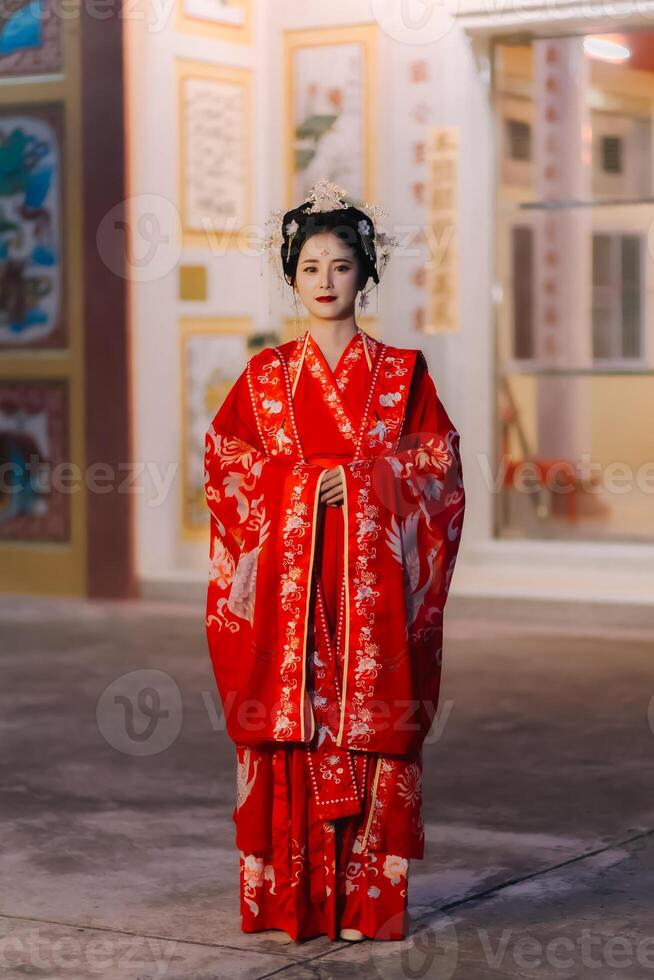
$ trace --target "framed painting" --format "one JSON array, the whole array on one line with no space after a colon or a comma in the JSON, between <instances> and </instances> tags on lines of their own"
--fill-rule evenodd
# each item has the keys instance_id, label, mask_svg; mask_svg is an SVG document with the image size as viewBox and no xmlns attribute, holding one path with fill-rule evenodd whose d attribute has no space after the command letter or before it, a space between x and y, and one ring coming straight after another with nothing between
<instances>
[{"instance_id":1,"label":"framed painting","mask_svg":"<svg viewBox=\"0 0 654 980\"><path fill-rule=\"evenodd\" d=\"M376 64L378 29L376 24L305 31L290 31L285 33L286 195L288 208L306 199L314 183L324 176L343 187L354 205L374 199L377 128L377 68Z\"/></svg>"},{"instance_id":2,"label":"framed painting","mask_svg":"<svg viewBox=\"0 0 654 980\"><path fill-rule=\"evenodd\" d=\"M0 489L0 542L68 542L70 534L70 481L65 474L69 459L68 390L66 381L28 380L0 380L0 471L3 476Z\"/></svg>"},{"instance_id":3,"label":"framed painting","mask_svg":"<svg viewBox=\"0 0 654 980\"><path fill-rule=\"evenodd\" d=\"M0 84L3 78L12 79L25 76L60 73L63 69L63 51L62 26L67 19L61 16L56 0L19 0L4 6L4 12L0 13Z\"/></svg>"},{"instance_id":4,"label":"framed painting","mask_svg":"<svg viewBox=\"0 0 654 980\"><path fill-rule=\"evenodd\" d=\"M251 43L252 36L252 0L177 0L176 29L181 32L191 34L205 38L243 44Z\"/></svg>"},{"instance_id":5,"label":"framed painting","mask_svg":"<svg viewBox=\"0 0 654 980\"><path fill-rule=\"evenodd\" d=\"M208 533L209 515L205 502L204 479L204 447L206 430L229 390L243 370L252 351L251 322L249 318L212 318L183 318L180 322L180 350L182 404L181 408L182 538L187 539L205 539Z\"/></svg>"},{"instance_id":6,"label":"framed painting","mask_svg":"<svg viewBox=\"0 0 654 980\"><path fill-rule=\"evenodd\" d=\"M64 226L63 175L65 171L63 119L63 107L59 104L44 105L13 105L0 108L0 161L6 156L5 165L0 164L0 351L21 348L57 348L67 345L64 293Z\"/></svg>"},{"instance_id":7,"label":"framed painting","mask_svg":"<svg viewBox=\"0 0 654 980\"><path fill-rule=\"evenodd\" d=\"M180 205L184 242L189 245L210 247L212 251L238 246L242 241L243 228L251 221L252 160L251 155L252 112L251 73L245 69L218 66L179 60L177 64L179 119L179 143Z\"/></svg>"}]
</instances>

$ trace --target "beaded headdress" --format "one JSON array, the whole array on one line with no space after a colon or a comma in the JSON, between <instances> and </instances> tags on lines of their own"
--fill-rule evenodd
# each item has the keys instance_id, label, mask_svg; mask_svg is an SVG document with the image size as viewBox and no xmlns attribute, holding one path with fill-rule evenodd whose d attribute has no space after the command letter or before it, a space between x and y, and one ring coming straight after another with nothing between
<instances>
[{"instance_id":1,"label":"beaded headdress","mask_svg":"<svg viewBox=\"0 0 654 980\"><path fill-rule=\"evenodd\" d=\"M366 203L356 206L347 201L347 191L323 176L315 183L306 202L300 209L303 214L321 214L346 209L355 209L361 213L356 224L356 230L364 252L370 264L374 281L361 290L360 307L362 311L368 306L368 295L383 273L395 248L399 245L398 241L381 227L381 217L387 213L374 204ZM286 282L283 256L284 250L288 261L295 237L301 228L295 217L284 225L285 211L274 210L265 224L266 234L260 249L261 254L267 254L278 276Z\"/></svg>"}]
</instances>

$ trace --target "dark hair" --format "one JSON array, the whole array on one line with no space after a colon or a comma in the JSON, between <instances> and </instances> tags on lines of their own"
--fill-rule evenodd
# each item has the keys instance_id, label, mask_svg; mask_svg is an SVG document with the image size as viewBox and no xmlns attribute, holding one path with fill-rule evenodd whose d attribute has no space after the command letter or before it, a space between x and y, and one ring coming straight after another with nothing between
<instances>
[{"instance_id":1,"label":"dark hair","mask_svg":"<svg viewBox=\"0 0 654 980\"><path fill-rule=\"evenodd\" d=\"M360 275L358 289L364 289L370 277L377 285L379 281L376 252L374 242L375 231L373 223L369 216L353 205L325 212L308 212L312 202L307 201L297 207L286 212L282 221L282 237L281 256L285 279L290 286L295 284L300 253L305 242L314 235L325 232L333 232L353 249L359 260ZM294 221L299 225L294 235L288 231L288 227ZM364 236L362 228L367 226L369 232Z\"/></svg>"}]
</instances>

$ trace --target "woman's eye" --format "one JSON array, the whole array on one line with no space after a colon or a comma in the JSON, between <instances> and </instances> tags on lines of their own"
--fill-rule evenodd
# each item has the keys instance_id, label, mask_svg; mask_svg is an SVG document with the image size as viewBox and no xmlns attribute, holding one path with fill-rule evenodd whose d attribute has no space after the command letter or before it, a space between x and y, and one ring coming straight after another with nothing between
<instances>
[{"instance_id":1,"label":"woman's eye","mask_svg":"<svg viewBox=\"0 0 654 980\"><path fill-rule=\"evenodd\" d=\"M350 268L348 265L340 265L335 267L335 271L342 272L348 272ZM305 273L312 273L317 271L317 267L313 266L303 268Z\"/></svg>"}]
</instances>

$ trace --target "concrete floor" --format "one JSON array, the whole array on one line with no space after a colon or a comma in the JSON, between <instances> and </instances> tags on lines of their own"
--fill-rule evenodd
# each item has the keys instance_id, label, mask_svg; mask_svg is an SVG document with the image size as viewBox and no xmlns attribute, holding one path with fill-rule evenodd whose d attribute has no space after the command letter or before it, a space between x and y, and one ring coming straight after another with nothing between
<instances>
[{"instance_id":1,"label":"concrete floor","mask_svg":"<svg viewBox=\"0 0 654 980\"><path fill-rule=\"evenodd\" d=\"M444 683L436 737L425 747L426 858L412 863L409 881L411 934L405 942L331 943L326 937L295 944L282 931L243 935L238 914L238 861L231 819L235 798L234 753L224 733L204 638L201 606L164 602L106 603L0 597L2 769L0 787L3 822L0 856L0 963L3 977L205 980L265 977L419 977L465 980L496 978L654 978L654 609L467 600L452 596L448 605ZM143 687L142 708L156 720L154 735L141 741L125 736L126 717ZM144 728L143 715L133 722L136 734Z\"/></svg>"}]
</instances>

